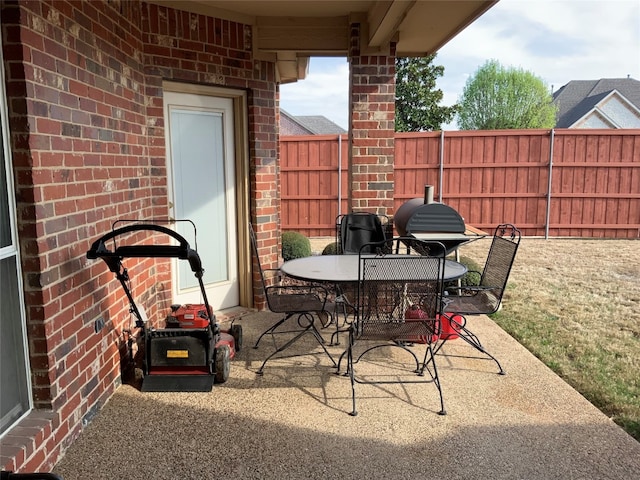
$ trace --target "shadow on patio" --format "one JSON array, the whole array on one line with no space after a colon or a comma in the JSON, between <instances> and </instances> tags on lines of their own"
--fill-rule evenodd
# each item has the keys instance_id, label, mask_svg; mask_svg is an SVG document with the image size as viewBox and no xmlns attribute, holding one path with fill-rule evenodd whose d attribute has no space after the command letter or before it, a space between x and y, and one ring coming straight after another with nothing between
<instances>
[{"instance_id":1,"label":"shadow on patio","mask_svg":"<svg viewBox=\"0 0 640 480\"><path fill-rule=\"evenodd\" d=\"M252 347L258 334L274 321L273 313L252 313L240 319L245 335L244 348L233 363L229 381L207 393L142 393L127 384L122 386L66 453L54 470L66 480L93 479L257 478L261 479L362 478L493 478L582 478L617 479L640 478L640 445L486 317L470 318L473 328L502 363L508 375L498 376L493 361L438 356L441 379L448 416L438 416L438 395L434 385L376 386L358 385L358 417L348 416L351 406L349 378L337 375L319 347L308 344L318 354L269 361L262 378L255 373L272 348L266 340L256 351ZM448 353L473 354L460 342L451 342L444 348ZM347 339L343 334L341 347L331 347L338 357Z\"/></svg>"}]
</instances>

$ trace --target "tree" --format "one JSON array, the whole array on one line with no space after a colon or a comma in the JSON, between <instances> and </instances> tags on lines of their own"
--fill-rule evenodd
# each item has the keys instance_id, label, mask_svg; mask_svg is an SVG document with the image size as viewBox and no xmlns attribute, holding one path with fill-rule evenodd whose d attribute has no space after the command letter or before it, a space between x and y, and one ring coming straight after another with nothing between
<instances>
[{"instance_id":1,"label":"tree","mask_svg":"<svg viewBox=\"0 0 640 480\"><path fill-rule=\"evenodd\" d=\"M467 80L459 105L457 120L459 128L465 130L520 129L551 128L555 126L557 109L553 102L551 93L544 81L530 72L514 67L505 68L496 60L489 60L477 70L475 74Z\"/></svg>"},{"instance_id":2,"label":"tree","mask_svg":"<svg viewBox=\"0 0 640 480\"><path fill-rule=\"evenodd\" d=\"M443 95L442 91L436 88L436 79L443 75L444 67L432 65L436 55L434 54L426 57L397 57L395 62L396 68L395 126L395 130L400 132L441 130L441 124L451 122L456 112L456 106L446 107L437 104L442 101Z\"/></svg>"}]
</instances>

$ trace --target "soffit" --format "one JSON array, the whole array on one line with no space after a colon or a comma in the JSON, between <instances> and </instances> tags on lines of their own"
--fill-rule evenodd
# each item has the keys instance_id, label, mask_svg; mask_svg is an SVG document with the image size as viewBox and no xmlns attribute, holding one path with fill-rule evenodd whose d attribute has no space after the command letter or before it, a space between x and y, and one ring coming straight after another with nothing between
<instances>
[{"instance_id":1,"label":"soffit","mask_svg":"<svg viewBox=\"0 0 640 480\"><path fill-rule=\"evenodd\" d=\"M234 21L252 26L254 57L277 62L281 83L295 81L305 77L310 56L346 56L348 52L351 22L361 23L361 52L367 54L385 53L391 40L396 41L396 56L424 56L435 52L495 4L498 0L396 0L376 1L354 0L181 0L149 0L154 3Z\"/></svg>"}]
</instances>

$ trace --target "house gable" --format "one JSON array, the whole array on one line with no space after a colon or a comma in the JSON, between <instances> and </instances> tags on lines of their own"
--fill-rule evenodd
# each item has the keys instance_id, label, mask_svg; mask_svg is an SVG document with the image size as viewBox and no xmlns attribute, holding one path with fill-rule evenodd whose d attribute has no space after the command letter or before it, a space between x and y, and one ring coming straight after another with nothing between
<instances>
[{"instance_id":1,"label":"house gable","mask_svg":"<svg viewBox=\"0 0 640 480\"><path fill-rule=\"evenodd\" d=\"M553 94L554 103L558 106L557 128L638 128L640 119L638 115L640 111L640 81L630 78L625 79L605 79L590 81L571 81Z\"/></svg>"},{"instance_id":2,"label":"house gable","mask_svg":"<svg viewBox=\"0 0 640 480\"><path fill-rule=\"evenodd\" d=\"M640 109L637 108L616 90L614 90L597 101L592 108L569 128L612 128L616 129L623 128L640 128Z\"/></svg>"}]
</instances>

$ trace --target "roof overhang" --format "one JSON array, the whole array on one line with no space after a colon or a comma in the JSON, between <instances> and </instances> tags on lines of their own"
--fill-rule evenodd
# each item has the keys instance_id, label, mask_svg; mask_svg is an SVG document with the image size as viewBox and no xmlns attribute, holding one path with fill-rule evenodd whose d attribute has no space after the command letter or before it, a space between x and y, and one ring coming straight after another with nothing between
<instances>
[{"instance_id":1,"label":"roof overhang","mask_svg":"<svg viewBox=\"0 0 640 480\"><path fill-rule=\"evenodd\" d=\"M292 82L305 78L308 68L309 56L346 56L348 52L351 23L360 23L361 52L365 54L383 54L388 51L389 41L396 41L396 56L425 56L436 52L450 40L494 5L498 1L464 0L388 0L384 1L342 0L148 0L150 2L238 22L252 26L253 47L255 58L273 61L277 64L280 83Z\"/></svg>"}]
</instances>

